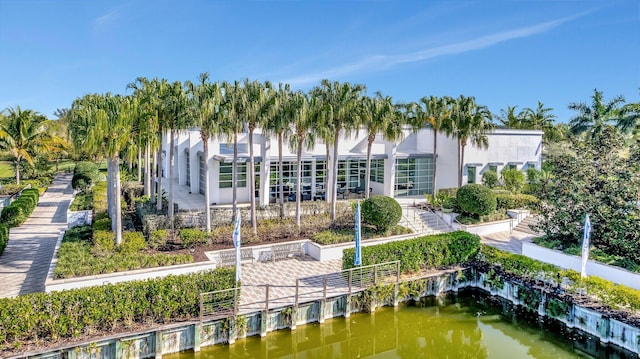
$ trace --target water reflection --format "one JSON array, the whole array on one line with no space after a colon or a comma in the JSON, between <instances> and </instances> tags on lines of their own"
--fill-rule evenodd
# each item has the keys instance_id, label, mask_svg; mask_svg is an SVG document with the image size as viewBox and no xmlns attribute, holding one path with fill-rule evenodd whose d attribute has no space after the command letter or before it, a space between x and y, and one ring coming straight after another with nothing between
<instances>
[{"instance_id":1,"label":"water reflection","mask_svg":"<svg viewBox=\"0 0 640 359\"><path fill-rule=\"evenodd\" d=\"M485 303L486 298L473 295L458 299L453 305L449 299L439 303L433 298L410 304L402 304L397 308L382 308L371 314L355 314L348 318L339 318L328 320L323 324L312 324L300 326L294 331L287 330L270 333L264 338L253 337L239 340L232 346L221 345L205 348L200 352L165 356L165 358L198 358L310 358L453 358L457 359L472 358L576 358L589 356L574 351L568 342L564 342L538 326L517 321L515 316L503 315L503 308L492 309L495 304Z\"/></svg>"}]
</instances>

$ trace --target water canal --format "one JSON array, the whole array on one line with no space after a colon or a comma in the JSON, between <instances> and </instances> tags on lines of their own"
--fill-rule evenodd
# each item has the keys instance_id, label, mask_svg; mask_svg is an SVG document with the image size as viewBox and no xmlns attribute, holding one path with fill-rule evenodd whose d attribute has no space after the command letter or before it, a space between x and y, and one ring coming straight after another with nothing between
<instances>
[{"instance_id":1,"label":"water canal","mask_svg":"<svg viewBox=\"0 0 640 359\"><path fill-rule=\"evenodd\" d=\"M559 329L515 314L514 309L505 303L496 301L476 291L467 291L462 294L438 299L430 297L414 303L402 303L396 308L388 307L380 308L373 313L354 314L349 318L339 318L328 320L323 324L314 323L300 326L294 331L285 330L269 333L265 338L253 337L237 340L235 344L204 347L200 353L183 353L162 356L164 359L247 358L494 358L579 358L604 357L629 358L636 356L619 352L611 353L612 348L601 347L584 336Z\"/></svg>"}]
</instances>

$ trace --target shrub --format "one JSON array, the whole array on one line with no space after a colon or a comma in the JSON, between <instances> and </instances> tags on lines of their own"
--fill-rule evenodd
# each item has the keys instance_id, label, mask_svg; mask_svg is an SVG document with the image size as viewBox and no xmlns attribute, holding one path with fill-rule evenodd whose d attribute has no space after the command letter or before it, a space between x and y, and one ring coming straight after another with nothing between
<instances>
[{"instance_id":1,"label":"shrub","mask_svg":"<svg viewBox=\"0 0 640 359\"><path fill-rule=\"evenodd\" d=\"M0 225L0 254L2 254L8 243L9 237L9 227L5 225Z\"/></svg>"},{"instance_id":2,"label":"shrub","mask_svg":"<svg viewBox=\"0 0 640 359\"><path fill-rule=\"evenodd\" d=\"M381 232L385 232L394 226L398 224L402 216L402 211L401 207L397 201L390 197L379 195L374 195L366 199L362 203L362 218L364 222L376 227L377 231Z\"/></svg>"},{"instance_id":3,"label":"shrub","mask_svg":"<svg viewBox=\"0 0 640 359\"><path fill-rule=\"evenodd\" d=\"M110 332L116 328L134 328L140 324L192 320L198 317L200 308L199 303L200 293L233 288L235 284L235 276L233 268L223 268L212 271L145 280L113 284L48 293L34 293L11 298L0 299L0 309L3 319L0 323L0 350L7 348L10 343L28 343L35 339L46 342L61 338L74 338L91 331Z\"/></svg>"},{"instance_id":4,"label":"shrub","mask_svg":"<svg viewBox=\"0 0 640 359\"><path fill-rule=\"evenodd\" d=\"M205 231L199 229L191 228L186 228L179 231L179 237L182 243L185 248L192 248L199 245L206 244L208 239Z\"/></svg>"},{"instance_id":5,"label":"shrub","mask_svg":"<svg viewBox=\"0 0 640 359\"><path fill-rule=\"evenodd\" d=\"M118 252L126 254L133 254L143 249L147 246L144 236L142 232L134 232L128 231L123 233L122 244L118 248Z\"/></svg>"},{"instance_id":6,"label":"shrub","mask_svg":"<svg viewBox=\"0 0 640 359\"><path fill-rule=\"evenodd\" d=\"M103 218L108 217L107 210L107 183L103 181L96 184L93 189L92 194L93 192L93 199L94 219L97 220Z\"/></svg>"},{"instance_id":7,"label":"shrub","mask_svg":"<svg viewBox=\"0 0 640 359\"><path fill-rule=\"evenodd\" d=\"M149 235L148 243L148 247L152 249L159 249L165 247L168 241L167 230L161 229L163 230L158 230L152 231Z\"/></svg>"},{"instance_id":8,"label":"shrub","mask_svg":"<svg viewBox=\"0 0 640 359\"><path fill-rule=\"evenodd\" d=\"M369 265L400 260L400 270L404 273L416 271L423 268L434 268L467 262L475 259L480 247L480 236L461 231L456 231L435 235L425 236L403 241L393 242L372 246L362 247L362 265ZM343 269L353 268L354 247L343 250Z\"/></svg>"},{"instance_id":9,"label":"shrub","mask_svg":"<svg viewBox=\"0 0 640 359\"><path fill-rule=\"evenodd\" d=\"M73 175L72 182L72 188L75 190L84 191L91 187L92 182L91 178L87 175L83 173L77 173Z\"/></svg>"},{"instance_id":10,"label":"shrub","mask_svg":"<svg viewBox=\"0 0 640 359\"><path fill-rule=\"evenodd\" d=\"M0 215L0 222L11 227L18 226L24 222L32 212L37 205L39 198L39 190L31 188L23 190L20 196L8 206L4 207Z\"/></svg>"},{"instance_id":11,"label":"shrub","mask_svg":"<svg viewBox=\"0 0 640 359\"><path fill-rule=\"evenodd\" d=\"M455 211L459 210L459 208L456 197L449 197L444 201L443 206L444 209L449 209Z\"/></svg>"},{"instance_id":12,"label":"shrub","mask_svg":"<svg viewBox=\"0 0 640 359\"><path fill-rule=\"evenodd\" d=\"M467 184L459 189L456 196L457 202L458 205L463 212L477 216L486 215L496 210L497 202L494 193L486 186L478 184Z\"/></svg>"},{"instance_id":13,"label":"shrub","mask_svg":"<svg viewBox=\"0 0 640 359\"><path fill-rule=\"evenodd\" d=\"M24 188L24 184L19 185L15 184L4 184L0 189L0 195L7 196L11 196L17 193Z\"/></svg>"},{"instance_id":14,"label":"shrub","mask_svg":"<svg viewBox=\"0 0 640 359\"><path fill-rule=\"evenodd\" d=\"M107 218L100 218L102 219L95 220L93 224L93 229L99 231L109 231L111 230L111 226L112 224L111 219Z\"/></svg>"},{"instance_id":15,"label":"shrub","mask_svg":"<svg viewBox=\"0 0 640 359\"><path fill-rule=\"evenodd\" d=\"M540 204L540 200L536 197L531 195L521 194L496 194L497 208L507 210L509 209L524 208L536 211L539 210Z\"/></svg>"},{"instance_id":16,"label":"shrub","mask_svg":"<svg viewBox=\"0 0 640 359\"><path fill-rule=\"evenodd\" d=\"M443 194L447 195L451 197L455 197L457 193L458 189L459 188L442 188L438 190L438 194Z\"/></svg>"},{"instance_id":17,"label":"shrub","mask_svg":"<svg viewBox=\"0 0 640 359\"><path fill-rule=\"evenodd\" d=\"M494 171L487 171L483 173L482 177L482 181L484 185L492 189L496 187L500 184L499 182L497 173Z\"/></svg>"},{"instance_id":18,"label":"shrub","mask_svg":"<svg viewBox=\"0 0 640 359\"><path fill-rule=\"evenodd\" d=\"M513 193L520 193L524 187L525 183L525 178L523 172L516 169L504 169L501 173L502 181L505 188Z\"/></svg>"},{"instance_id":19,"label":"shrub","mask_svg":"<svg viewBox=\"0 0 640 359\"><path fill-rule=\"evenodd\" d=\"M115 238L113 232L104 230L94 230L92 239L93 243L93 250L94 254L103 256L113 252L115 247Z\"/></svg>"}]
</instances>

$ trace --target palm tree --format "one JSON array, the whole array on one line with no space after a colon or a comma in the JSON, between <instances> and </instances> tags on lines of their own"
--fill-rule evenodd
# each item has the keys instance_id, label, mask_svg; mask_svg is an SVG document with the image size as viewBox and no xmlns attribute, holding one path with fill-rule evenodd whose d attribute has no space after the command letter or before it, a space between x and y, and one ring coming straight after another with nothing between
<instances>
[{"instance_id":1,"label":"palm tree","mask_svg":"<svg viewBox=\"0 0 640 359\"><path fill-rule=\"evenodd\" d=\"M538 101L536 109L526 108L524 109L522 118L525 124L525 129L535 129L543 131L543 139L545 143L559 140L561 136L554 124L556 116L551 113L554 109L545 107L542 102Z\"/></svg>"},{"instance_id":2,"label":"palm tree","mask_svg":"<svg viewBox=\"0 0 640 359\"><path fill-rule=\"evenodd\" d=\"M250 218L253 234L257 235L256 205L255 196L255 166L253 144L254 133L256 128L265 122L266 115L271 111L273 97L270 96L272 87L270 82L262 84L257 81L251 81L244 79L244 88L245 96L242 97L242 100L247 102L242 106L246 109L246 117L249 136L248 142L249 152L249 162L248 175L250 195Z\"/></svg>"},{"instance_id":3,"label":"palm tree","mask_svg":"<svg viewBox=\"0 0 640 359\"><path fill-rule=\"evenodd\" d=\"M517 113L516 112L517 106L510 106L508 105L506 109L500 109L500 115L496 116L501 125L507 128L512 129L518 129L527 128L524 123L525 122L524 118L525 118L526 109Z\"/></svg>"},{"instance_id":4,"label":"palm tree","mask_svg":"<svg viewBox=\"0 0 640 359\"><path fill-rule=\"evenodd\" d=\"M603 93L595 89L592 98L592 102L590 106L585 103L571 103L568 108L579 113L569 121L571 133L578 135L583 133L587 133L593 138L600 134L604 128L614 122L621 123L625 117L622 112L620 107L625 101L622 96L617 96L605 104L603 98Z\"/></svg>"},{"instance_id":5,"label":"palm tree","mask_svg":"<svg viewBox=\"0 0 640 359\"><path fill-rule=\"evenodd\" d=\"M280 83L274 95L274 107L273 116L269 117L265 124L267 132L277 136L278 146L278 182L279 204L279 215L282 220L284 217L284 188L283 175L283 144L284 138L291 132L291 109L292 93L289 85Z\"/></svg>"},{"instance_id":6,"label":"palm tree","mask_svg":"<svg viewBox=\"0 0 640 359\"><path fill-rule=\"evenodd\" d=\"M290 102L293 124L293 132L289 139L291 148L296 150L297 157L296 202L296 224L299 231L301 224L301 203L303 187L302 180L302 173L303 169L302 162L302 154L303 148L311 149L315 144L315 138L311 130L314 128L315 120L311 112L315 109L315 105L309 101L315 102L317 99L309 99L303 92L295 92Z\"/></svg>"},{"instance_id":7,"label":"palm tree","mask_svg":"<svg viewBox=\"0 0 640 359\"><path fill-rule=\"evenodd\" d=\"M451 114L452 99L448 97L439 98L435 96L425 97L421 98L417 104L410 105L411 124L415 132L427 125L431 127L433 134L433 173L431 194L435 195L436 191L437 161L438 157L437 152L437 142L438 134L443 132L446 123L450 120Z\"/></svg>"},{"instance_id":8,"label":"palm tree","mask_svg":"<svg viewBox=\"0 0 640 359\"><path fill-rule=\"evenodd\" d=\"M623 106L621 110L621 117L617 122L616 126L624 132L635 132L640 131L640 103L630 103Z\"/></svg>"},{"instance_id":9,"label":"palm tree","mask_svg":"<svg viewBox=\"0 0 640 359\"><path fill-rule=\"evenodd\" d=\"M7 151L14 158L16 183L20 185L20 164L23 159L30 165L34 164L33 160L37 155L45 153L52 152L55 147L62 144L62 139L51 134L49 129L53 123L43 115L31 110L23 110L19 107L15 108L7 108L0 116L0 148Z\"/></svg>"},{"instance_id":10,"label":"palm tree","mask_svg":"<svg viewBox=\"0 0 640 359\"><path fill-rule=\"evenodd\" d=\"M150 197L151 203L155 203L155 191L152 187L152 183L156 182L151 180L155 171L153 171L151 164L151 153L159 146L158 139L158 99L155 90L157 83L157 79L149 80L143 77L138 77L134 83L131 83L126 87L134 90L134 96L138 99L139 107L138 129L139 129L141 143L139 145L144 147L144 166L145 170L144 179L144 194ZM157 164L156 160L153 165Z\"/></svg>"},{"instance_id":11,"label":"palm tree","mask_svg":"<svg viewBox=\"0 0 640 359\"><path fill-rule=\"evenodd\" d=\"M216 136L220 133L220 107L223 99L221 86L218 82L212 83L208 82L209 77L209 73L202 73L199 77L199 84L188 83L189 91L192 97L192 109L196 122L200 129L200 133L203 144L203 149L205 180L205 229L208 234L211 230L211 222L209 178L209 141L211 137Z\"/></svg>"},{"instance_id":12,"label":"palm tree","mask_svg":"<svg viewBox=\"0 0 640 359\"><path fill-rule=\"evenodd\" d=\"M246 93L239 82L235 81L234 83L225 82L221 85L224 91L224 99L222 103L221 133L226 135L227 139L232 141L233 145L232 183L232 216L234 221L237 214L237 182L238 144L238 134L243 131L245 122L243 118L246 114L246 107L247 102L243 97Z\"/></svg>"},{"instance_id":13,"label":"palm tree","mask_svg":"<svg viewBox=\"0 0 640 359\"><path fill-rule=\"evenodd\" d=\"M169 174L168 209L167 213L168 217L172 218L174 214L174 196L173 185L174 179L175 137L178 132L189 127L190 123L190 119L188 115L188 103L182 82L176 81L167 86L167 91L162 94L160 105L164 116L165 124L170 132L169 151Z\"/></svg>"},{"instance_id":14,"label":"palm tree","mask_svg":"<svg viewBox=\"0 0 640 359\"><path fill-rule=\"evenodd\" d=\"M81 120L80 123L89 123L93 124L85 131L79 131L85 147L94 154L104 153L107 158L108 179L109 183L107 192L109 205L108 211L112 222L112 229L115 234L115 242L118 246L122 241L122 222L120 206L121 202L119 165L120 155L128 141L134 119L138 117L138 100L133 97L112 96L108 93L104 95L87 95L82 98L75 100L71 111L73 120Z\"/></svg>"},{"instance_id":15,"label":"palm tree","mask_svg":"<svg viewBox=\"0 0 640 359\"><path fill-rule=\"evenodd\" d=\"M464 162L465 148L469 140L475 146L484 148L488 148L488 141L487 132L494 128L491 115L486 107L477 105L474 97L464 97L462 95L455 100L450 118L443 127L446 135L456 137L458 144L458 186L462 187L462 177Z\"/></svg>"},{"instance_id":16,"label":"palm tree","mask_svg":"<svg viewBox=\"0 0 640 359\"><path fill-rule=\"evenodd\" d=\"M390 96L384 96L378 91L373 98L369 97L364 97L362 102L361 115L360 119L367 132L367 146L366 165L364 189L365 189L365 198L369 198L370 193L371 152L373 144L378 134L382 133L383 138L388 141L395 141L402 137L402 125L396 112Z\"/></svg>"},{"instance_id":17,"label":"palm tree","mask_svg":"<svg viewBox=\"0 0 640 359\"><path fill-rule=\"evenodd\" d=\"M345 131L345 137L349 135L350 130L357 126L358 112L357 110L363 93L367 88L363 85L357 84L353 85L347 82L342 83L334 82L324 79L319 86L312 89L311 94L319 99L321 108L326 120L326 124L333 132L332 140L333 144L332 178L331 195L331 220L335 222L336 216L338 157L339 137L343 130Z\"/></svg>"}]
</instances>

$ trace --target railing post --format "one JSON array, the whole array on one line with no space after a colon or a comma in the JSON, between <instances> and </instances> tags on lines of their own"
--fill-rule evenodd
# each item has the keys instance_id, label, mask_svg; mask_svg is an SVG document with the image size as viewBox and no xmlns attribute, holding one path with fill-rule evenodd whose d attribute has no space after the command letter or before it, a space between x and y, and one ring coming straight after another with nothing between
<instances>
[{"instance_id":1,"label":"railing post","mask_svg":"<svg viewBox=\"0 0 640 359\"><path fill-rule=\"evenodd\" d=\"M323 296L321 300L320 299L319 312L319 323L324 323L325 319L326 296L327 288L327 277L326 273L323 277Z\"/></svg>"},{"instance_id":2,"label":"railing post","mask_svg":"<svg viewBox=\"0 0 640 359\"><path fill-rule=\"evenodd\" d=\"M296 285L295 290L296 288L295 295L295 306L297 309L299 302L299 278L297 278L296 281Z\"/></svg>"},{"instance_id":3,"label":"railing post","mask_svg":"<svg viewBox=\"0 0 640 359\"><path fill-rule=\"evenodd\" d=\"M396 279L394 295L394 299L393 303L394 307L397 307L399 301L399 297L400 273L400 263L398 260L396 263Z\"/></svg>"},{"instance_id":4,"label":"railing post","mask_svg":"<svg viewBox=\"0 0 640 359\"><path fill-rule=\"evenodd\" d=\"M349 268L348 281L348 294L346 295L345 304L344 315L345 319L350 317L351 305L352 281L353 277L353 268L351 268L350 270Z\"/></svg>"},{"instance_id":5,"label":"railing post","mask_svg":"<svg viewBox=\"0 0 640 359\"><path fill-rule=\"evenodd\" d=\"M260 336L264 338L267 334L267 321L269 305L269 284L266 284L265 303L265 308L261 315L261 319Z\"/></svg>"},{"instance_id":6,"label":"railing post","mask_svg":"<svg viewBox=\"0 0 640 359\"><path fill-rule=\"evenodd\" d=\"M203 320L203 301L204 293L200 293L200 321L202 324Z\"/></svg>"},{"instance_id":7,"label":"railing post","mask_svg":"<svg viewBox=\"0 0 640 359\"><path fill-rule=\"evenodd\" d=\"M377 285L377 273L378 265L376 265L378 264L374 265L374 279L373 284L376 285Z\"/></svg>"},{"instance_id":8,"label":"railing post","mask_svg":"<svg viewBox=\"0 0 640 359\"><path fill-rule=\"evenodd\" d=\"M235 287L234 290L234 317L237 316L238 312L238 299L239 301L238 294L238 287Z\"/></svg>"}]
</instances>

